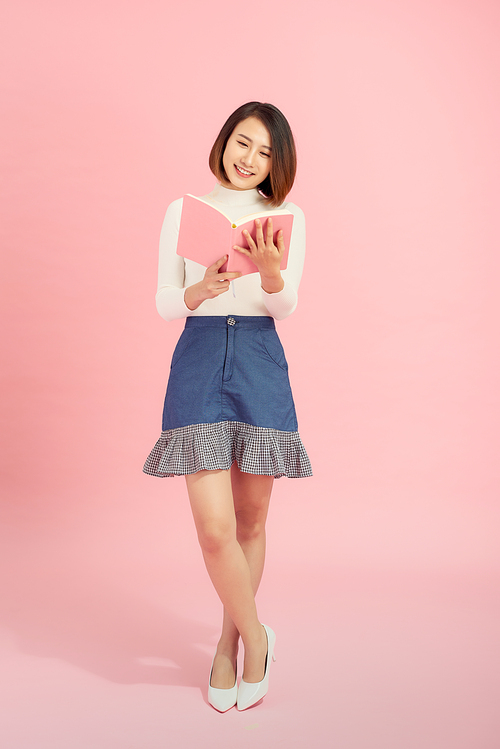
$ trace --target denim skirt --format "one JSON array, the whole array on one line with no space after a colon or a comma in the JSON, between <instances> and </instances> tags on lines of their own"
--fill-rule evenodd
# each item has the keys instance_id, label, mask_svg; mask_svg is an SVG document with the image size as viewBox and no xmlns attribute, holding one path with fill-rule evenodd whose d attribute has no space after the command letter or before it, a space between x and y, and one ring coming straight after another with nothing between
<instances>
[{"instance_id":1,"label":"denim skirt","mask_svg":"<svg viewBox=\"0 0 500 749\"><path fill-rule=\"evenodd\" d=\"M186 319L185 328L174 351L164 404L161 435L147 459L143 469L145 473L160 477L191 474L201 470L229 469L235 460L241 471L254 474L299 478L312 475L310 462L300 438L284 350L277 335L273 318L260 316L193 316Z\"/></svg>"}]
</instances>

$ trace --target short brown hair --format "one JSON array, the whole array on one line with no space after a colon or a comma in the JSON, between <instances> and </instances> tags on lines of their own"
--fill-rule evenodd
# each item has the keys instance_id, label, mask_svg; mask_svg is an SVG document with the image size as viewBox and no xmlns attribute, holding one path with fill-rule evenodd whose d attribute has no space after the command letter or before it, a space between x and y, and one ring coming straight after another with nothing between
<instances>
[{"instance_id":1,"label":"short brown hair","mask_svg":"<svg viewBox=\"0 0 500 749\"><path fill-rule=\"evenodd\" d=\"M282 112L272 104L257 102L247 102L232 113L223 126L211 150L209 158L209 165L216 178L221 181L229 181L223 165L223 157L228 140L238 124L249 117L256 117L267 129L271 137L272 155L270 173L258 187L269 205L275 207L281 205L292 187L296 171L296 151L293 136L288 122Z\"/></svg>"}]
</instances>

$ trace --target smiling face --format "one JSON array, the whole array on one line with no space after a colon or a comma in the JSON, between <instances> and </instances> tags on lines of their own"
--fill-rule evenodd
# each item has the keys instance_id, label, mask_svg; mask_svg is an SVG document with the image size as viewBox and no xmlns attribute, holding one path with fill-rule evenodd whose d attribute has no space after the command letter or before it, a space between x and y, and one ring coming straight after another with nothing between
<instances>
[{"instance_id":1,"label":"smiling face","mask_svg":"<svg viewBox=\"0 0 500 749\"><path fill-rule=\"evenodd\" d=\"M263 182L269 174L271 166L271 138L269 132L260 120L254 117L249 117L238 124L229 138L223 156L223 166L228 179L222 183L229 189L242 190L253 189Z\"/></svg>"}]
</instances>

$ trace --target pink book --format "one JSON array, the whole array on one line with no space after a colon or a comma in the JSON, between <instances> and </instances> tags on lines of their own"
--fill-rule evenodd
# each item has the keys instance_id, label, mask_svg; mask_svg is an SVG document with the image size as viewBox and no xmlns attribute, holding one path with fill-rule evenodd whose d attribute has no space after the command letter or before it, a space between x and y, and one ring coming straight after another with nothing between
<instances>
[{"instance_id":1,"label":"pink book","mask_svg":"<svg viewBox=\"0 0 500 749\"><path fill-rule=\"evenodd\" d=\"M276 246L278 230L283 230L285 248L280 266L283 271L287 266L287 262L294 215L287 209L249 214L233 222L218 208L194 196L189 194L184 196L177 250L179 255L208 267L227 253L229 260L219 269L223 271L239 271L244 275L257 272L256 265L247 257L233 248L233 244L246 248L248 245L242 233L245 228L256 241L255 219L261 219L265 238L268 218L273 218L273 241Z\"/></svg>"}]
</instances>

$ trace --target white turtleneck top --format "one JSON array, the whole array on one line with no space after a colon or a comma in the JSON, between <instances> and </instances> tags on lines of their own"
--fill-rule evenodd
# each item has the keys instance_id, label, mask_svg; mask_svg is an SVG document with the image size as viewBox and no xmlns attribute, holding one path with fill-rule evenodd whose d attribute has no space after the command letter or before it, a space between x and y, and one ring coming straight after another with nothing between
<instances>
[{"instance_id":1,"label":"white turtleneck top","mask_svg":"<svg viewBox=\"0 0 500 749\"><path fill-rule=\"evenodd\" d=\"M184 303L184 293L186 288L202 280L207 269L203 266L176 254L183 198L170 204L167 210L160 237L158 288L156 296L156 308L163 319L170 320L191 316L225 316L229 315L270 316L280 320L291 314L297 305L297 292L302 273L305 251L305 222L304 215L300 208L292 203L286 202L280 207L289 210L294 216L287 268L282 273L284 288L278 293L266 293L261 287L261 280L258 272L235 279L228 291L215 298L206 300L193 312ZM241 191L229 189L217 184L212 192L200 199L219 208L233 221L249 214L263 211L273 212L256 189Z\"/></svg>"}]
</instances>

